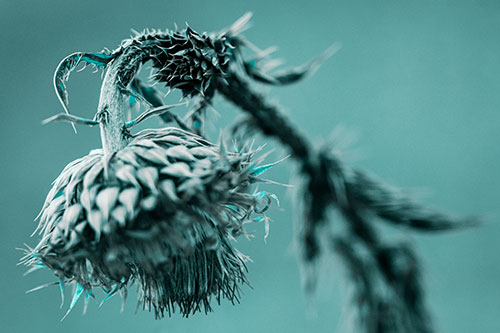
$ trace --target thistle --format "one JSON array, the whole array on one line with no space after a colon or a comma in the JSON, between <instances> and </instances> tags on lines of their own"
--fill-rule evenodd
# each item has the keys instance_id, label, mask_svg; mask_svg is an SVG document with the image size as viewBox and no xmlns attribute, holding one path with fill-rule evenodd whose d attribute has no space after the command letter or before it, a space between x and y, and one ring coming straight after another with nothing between
<instances>
[{"instance_id":1,"label":"thistle","mask_svg":"<svg viewBox=\"0 0 500 333\"><path fill-rule=\"evenodd\" d=\"M62 283L74 283L75 291L68 313L84 293L87 302L94 288L101 287L109 297L119 292L125 297L128 286L134 282L139 283L139 304L161 317L178 309L185 316L201 310L210 311L210 299L224 297L233 302L238 300L240 284L245 283L245 257L232 246L230 239L245 234L243 226L248 221L269 221L264 212L274 196L265 192L250 193L249 184L260 180L256 177L276 163L260 166L251 144L229 153L222 143L216 147L203 137L203 118L215 95L219 94L246 113L247 117L233 126L233 134L249 135L252 129L276 141L289 150L292 158L299 166L302 224L298 229L303 263L313 269L324 251L337 253L354 286L353 300L357 330L361 332L433 332L433 327L425 303L418 258L411 244L388 242L382 235L376 224L380 221L413 231L438 232L477 225L476 218L458 218L415 202L400 191L359 170L348 168L327 144L318 148L265 96L254 91L250 81L274 85L294 83L315 71L321 63L338 49L335 45L309 64L274 72L272 68L280 63L269 58L270 50L261 50L240 35L247 27L251 14L246 14L229 28L210 34L200 34L188 27L180 31L144 31L126 40L114 51L105 50L99 53L77 52L63 59L54 75L54 85L65 112L48 119L100 127L103 147L68 165L54 183L41 212L39 228L43 240L33 249L29 248L23 261L35 269L46 267L55 272ZM105 70L98 109L94 119L86 119L69 114L65 82L80 63ZM194 106L182 119L169 111L175 105L164 105L157 89L142 83L135 75L146 62L152 63L152 81L169 89L179 89L184 97L194 101ZM179 128L168 127L131 134L130 128L156 114L167 123L175 122ZM132 121L124 122L127 99L140 100L148 109ZM339 211L345 227L338 233L326 227L330 210ZM306 276L306 291L313 291L316 275ZM255 52L251 58L244 57L244 46Z\"/></svg>"},{"instance_id":2,"label":"thistle","mask_svg":"<svg viewBox=\"0 0 500 333\"><path fill-rule=\"evenodd\" d=\"M68 164L54 182L41 211L38 231L43 237L35 248L29 250L23 261L34 268L45 267L53 271L63 284L72 283L77 285L68 313L83 293L87 303L97 286L107 293L106 299L119 292L125 296L129 285L135 282L139 285L139 304L145 309L153 310L157 319L178 310L184 317L199 311L211 311L210 298L225 298L234 303L239 299L240 285L248 282L245 276L247 258L231 245L231 239L246 234L242 226L249 221L269 221L264 212L274 196L264 192L250 192L250 184L260 180L257 176L273 165L260 165L254 155L260 150L248 142L229 153L222 142L217 146L200 136L180 128L171 127L144 130L134 135L129 130L148 117L167 114L173 105L150 108L132 121L125 122L125 90L131 81L143 57L132 48L114 56L112 65L108 65L102 85L98 112L93 119L85 119L67 114L60 114L45 121L63 120L81 124L100 127L103 148L94 150L87 155ZM65 59L56 74L55 81L58 91L66 91L59 81L60 68L68 69ZM67 112L67 95L61 99ZM90 62L93 56L87 56Z\"/></svg>"},{"instance_id":3,"label":"thistle","mask_svg":"<svg viewBox=\"0 0 500 333\"><path fill-rule=\"evenodd\" d=\"M186 316L202 309L207 312L211 309L209 301L212 296L226 298L233 302L239 299L239 284L246 283L246 257L233 247L230 240L245 233L242 225L251 220L265 219L263 213L270 197L266 192L248 193L248 185L256 180L255 174L263 170L252 166L252 159L255 153L250 147L243 148L239 153L228 153L200 137L172 127L155 130L145 130L137 134L126 147L107 158L102 149L93 150L87 155L68 164L54 183L41 212L39 228L42 240L28 255L26 262L31 265L42 265L52 270L64 282L75 282L90 296L94 287L102 287L109 296L126 289L130 283L137 281L140 286L139 300L145 308L154 309L156 317L160 317L178 307L181 314Z\"/></svg>"}]
</instances>

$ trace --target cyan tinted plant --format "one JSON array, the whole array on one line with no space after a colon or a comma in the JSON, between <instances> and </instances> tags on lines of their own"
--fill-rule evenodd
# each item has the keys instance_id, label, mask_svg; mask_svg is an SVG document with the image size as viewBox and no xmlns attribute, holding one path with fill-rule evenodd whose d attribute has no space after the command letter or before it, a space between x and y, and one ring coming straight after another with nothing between
<instances>
[{"instance_id":1,"label":"cyan tinted plant","mask_svg":"<svg viewBox=\"0 0 500 333\"><path fill-rule=\"evenodd\" d=\"M259 166L254 159L255 151L248 145L242 145L230 153L222 144L215 146L204 137L203 124L206 109L218 94L230 101L248 116L233 126L233 136L247 142L255 131L276 140L286 148L299 168L302 226L299 230L304 264L313 268L324 251L333 251L342 259L355 289L352 301L358 313L356 318L359 330L366 332L429 332L433 330L424 298L418 259L410 243L388 243L380 234L376 225L380 221L410 230L430 232L449 230L474 224L475 219L458 219L414 202L401 191L392 188L361 171L347 167L328 144L318 147L310 142L281 111L263 95L254 91L251 81L275 85L294 83L317 70L319 64L335 51L335 46L307 65L273 72L276 63L265 50L260 50L242 36L250 17L248 13L229 28L213 34L200 34L188 27L179 31L146 31L126 40L115 50L96 53L77 52L65 58L56 70L54 85L66 112L48 119L100 127L103 148L69 164L55 182L41 213L39 229L43 238L34 249L29 249L24 261L35 268L46 267L54 271L62 283L74 283L76 288L70 310L81 296L92 297L92 288L101 287L110 296L127 290L127 286L137 280L140 286L139 302L160 317L178 308L185 316L202 309L210 310L210 299L224 297L234 301L238 299L238 285L245 282L245 258L231 245L230 238L244 234L243 224L252 220L268 222L264 212L273 197L265 192L252 192L248 185L273 164ZM80 64L105 69L98 110L93 120L69 115L67 90L64 83ZM195 106L183 119L169 111L172 106L164 105L157 90L141 82L137 76L139 67L149 62L153 68L152 81L169 89L178 89L186 99L193 100ZM167 123L175 123L178 128L169 127L132 134L130 128L152 115L159 115ZM140 100L148 109L134 120L126 121L127 102ZM333 209L342 215L342 231L334 232L327 217ZM308 276L308 289L313 289L316 276ZM251 57L244 56L245 47L254 53Z\"/></svg>"}]
</instances>

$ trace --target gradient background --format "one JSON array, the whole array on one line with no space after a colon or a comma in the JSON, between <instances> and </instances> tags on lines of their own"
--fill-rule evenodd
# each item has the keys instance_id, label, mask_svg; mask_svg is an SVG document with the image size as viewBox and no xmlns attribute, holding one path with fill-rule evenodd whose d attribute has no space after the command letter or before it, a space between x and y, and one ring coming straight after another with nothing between
<instances>
[{"instance_id":1,"label":"gradient background","mask_svg":"<svg viewBox=\"0 0 500 333\"><path fill-rule=\"evenodd\" d=\"M284 189L275 187L266 188L280 195L283 209L269 212L274 220L268 242L264 243L262 226L255 225L256 238L251 241L239 240L238 247L255 260L249 266L253 289L245 288L241 304L237 306L224 303L207 316L200 314L186 320L177 316L156 322L151 314L143 311L134 316L135 304L132 296L124 313L119 313L120 301L117 297L99 309L92 302L86 315L82 316L80 303L63 323L58 322L66 310L59 310L59 292L56 286L31 294L24 291L54 279L49 272L38 272L23 278L24 267L15 266L22 253L14 249L26 243L34 246L36 239L28 238L35 226L33 222L54 179L67 163L101 145L97 128L80 128L77 136L67 124L40 125L40 120L62 111L52 87L53 70L63 57L75 51L100 51L104 46L114 49L133 29L173 27L175 21L182 28L186 20L196 31L216 31L230 24L247 11L254 11L253 28L244 34L259 47L279 46L277 55L293 65L308 61L334 42L342 42L343 48L313 76L298 84L283 88L265 89L284 106L287 112L309 137L319 143L329 137L333 128L341 125L359 138L345 152L356 157L350 165L366 170L399 187L417 189L422 201L460 215L479 214L488 222L481 228L444 235L402 235L413 241L423 259L428 298L439 332L500 332L500 176L500 1L399 0L373 1L208 1L12 1L0 0L1 156L0 225L1 281L0 321L5 332L343 332L341 313L346 283L340 266L335 262L323 272L321 287L311 306L301 289L299 269L293 249L292 219L294 208ZM97 107L100 78L89 71L73 75L69 84L70 108L74 114L92 117ZM288 182L293 165L288 160L271 171L267 177L283 182ZM216 107L223 117L214 124L221 127L232 119L231 106L218 98ZM285 153L278 150L274 156L281 156ZM67 293L66 308L71 296Z\"/></svg>"}]
</instances>

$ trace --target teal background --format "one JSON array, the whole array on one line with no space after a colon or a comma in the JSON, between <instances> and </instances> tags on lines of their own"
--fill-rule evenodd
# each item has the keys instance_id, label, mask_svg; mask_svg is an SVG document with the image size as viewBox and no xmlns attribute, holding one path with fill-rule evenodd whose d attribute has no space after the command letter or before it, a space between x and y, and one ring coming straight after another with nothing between
<instances>
[{"instance_id":1,"label":"teal background","mask_svg":"<svg viewBox=\"0 0 500 333\"><path fill-rule=\"evenodd\" d=\"M53 70L63 57L75 51L99 51L105 46L113 49L130 34L130 28L172 28L175 21L181 28L186 20L196 31L215 31L227 26L247 11L254 11L253 28L244 34L259 47L279 46L276 56L295 66L317 55L334 42L342 42L342 49L313 76L298 84L283 88L258 87L282 104L289 115L314 142L322 143L339 124L345 129L343 138L355 134L358 138L344 150L352 165L369 171L394 185L415 190L421 201L460 215L481 215L486 223L477 229L441 235L386 235L391 239L411 239L423 259L428 299L439 332L500 332L500 176L500 32L500 1L402 0L370 1L189 1L0 1L0 116L0 172L1 176L0 269L0 321L4 332L343 332L342 314L346 285L341 267L333 257L322 271L320 288L312 301L301 290L300 271L293 249L292 218L296 211L288 193L281 187L265 187L281 196L282 208L272 210L271 234L265 244L262 225L252 226L257 236L252 240L240 239L237 245L255 261L248 266L253 289L245 287L241 304L236 306L224 303L207 316L199 314L187 319L176 316L156 322L147 311L136 314L133 296L120 314L120 299L114 299L99 309L92 302L86 315L82 316L80 303L64 322L59 322L65 311L59 309L59 290L54 286L29 295L24 291L54 279L49 272L38 272L23 278L24 267L16 266L23 243L34 245L37 240L29 237L35 226L34 219L53 180L67 163L100 145L98 129L80 127L76 136L67 124L40 125L41 120L62 111L52 87ZM92 118L97 106L100 78L88 71L73 75L68 85L72 113ZM294 165L288 160L269 172L268 177L287 183ZM222 116L214 127L224 126L236 115L229 104L218 98L216 108ZM286 154L278 149L273 156L277 158Z\"/></svg>"}]
</instances>

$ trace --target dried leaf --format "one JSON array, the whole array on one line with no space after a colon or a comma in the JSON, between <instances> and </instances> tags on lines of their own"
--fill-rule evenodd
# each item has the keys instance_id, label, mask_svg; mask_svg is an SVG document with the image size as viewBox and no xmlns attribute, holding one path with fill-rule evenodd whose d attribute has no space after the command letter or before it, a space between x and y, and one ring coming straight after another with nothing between
<instances>
[{"instance_id":1,"label":"dried leaf","mask_svg":"<svg viewBox=\"0 0 500 333\"><path fill-rule=\"evenodd\" d=\"M96 203L97 206L101 212L105 220L108 220L110 212L113 208L116 203L120 189L117 187L109 187L102 190L97 194Z\"/></svg>"},{"instance_id":2,"label":"dried leaf","mask_svg":"<svg viewBox=\"0 0 500 333\"><path fill-rule=\"evenodd\" d=\"M112 218L122 227L126 227L127 217L127 209L123 206L120 205L115 207L111 214Z\"/></svg>"},{"instance_id":3,"label":"dried leaf","mask_svg":"<svg viewBox=\"0 0 500 333\"><path fill-rule=\"evenodd\" d=\"M102 160L95 163L86 173L83 180L83 188L86 189L92 186L94 182L97 178L103 169L104 165L103 161Z\"/></svg>"},{"instance_id":4,"label":"dried leaf","mask_svg":"<svg viewBox=\"0 0 500 333\"><path fill-rule=\"evenodd\" d=\"M178 178L184 178L193 177L193 174L190 169L189 165L183 162L178 162L170 165L166 167L161 169L161 174L165 174L166 175Z\"/></svg>"},{"instance_id":5,"label":"dried leaf","mask_svg":"<svg viewBox=\"0 0 500 333\"><path fill-rule=\"evenodd\" d=\"M91 211L95 202L96 195L100 188L100 185L95 185L90 188L91 189L85 188L84 188L80 196L80 202L87 212Z\"/></svg>"},{"instance_id":6,"label":"dried leaf","mask_svg":"<svg viewBox=\"0 0 500 333\"><path fill-rule=\"evenodd\" d=\"M90 226L91 226L95 233L95 239L99 241L100 237L104 221L104 219L102 213L98 210L92 210L88 215L88 222Z\"/></svg>"},{"instance_id":7,"label":"dried leaf","mask_svg":"<svg viewBox=\"0 0 500 333\"><path fill-rule=\"evenodd\" d=\"M157 203L157 199L156 196L150 195L142 200L141 205L143 209L147 211L151 211L155 208Z\"/></svg>"},{"instance_id":8,"label":"dried leaf","mask_svg":"<svg viewBox=\"0 0 500 333\"><path fill-rule=\"evenodd\" d=\"M160 148L156 149L143 149L139 155L142 158L150 162L161 165L169 164L170 163L167 158L165 152Z\"/></svg>"},{"instance_id":9,"label":"dried leaf","mask_svg":"<svg viewBox=\"0 0 500 333\"><path fill-rule=\"evenodd\" d=\"M157 168L151 167L144 167L146 168L142 168L137 171L137 177L143 185L144 185L153 193L157 193L158 191L156 185L158 181L158 177L159 177Z\"/></svg>"},{"instance_id":10,"label":"dried leaf","mask_svg":"<svg viewBox=\"0 0 500 333\"><path fill-rule=\"evenodd\" d=\"M128 214L128 215L133 216L135 215L134 210L137 204L139 197L139 190L136 188L127 188L121 192L118 199L121 204L125 207Z\"/></svg>"},{"instance_id":11,"label":"dried leaf","mask_svg":"<svg viewBox=\"0 0 500 333\"><path fill-rule=\"evenodd\" d=\"M115 171L115 176L124 183L133 185L137 187L141 187L140 186L136 178L136 170L133 166L129 165L124 165L120 167Z\"/></svg>"},{"instance_id":12,"label":"dried leaf","mask_svg":"<svg viewBox=\"0 0 500 333\"><path fill-rule=\"evenodd\" d=\"M167 149L166 152L167 156L180 160L191 162L195 160L194 156L190 153L189 149L184 146L182 146L178 145Z\"/></svg>"},{"instance_id":13,"label":"dried leaf","mask_svg":"<svg viewBox=\"0 0 500 333\"><path fill-rule=\"evenodd\" d=\"M69 206L64 212L60 225L65 235L67 235L69 228L73 226L77 221L80 216L83 209L83 208L80 204L76 203L76 204Z\"/></svg>"},{"instance_id":14,"label":"dried leaf","mask_svg":"<svg viewBox=\"0 0 500 333\"><path fill-rule=\"evenodd\" d=\"M214 150L207 147L194 147L188 150L193 155L199 158L212 157L218 157L219 155Z\"/></svg>"},{"instance_id":15,"label":"dried leaf","mask_svg":"<svg viewBox=\"0 0 500 333\"><path fill-rule=\"evenodd\" d=\"M175 202L179 200L179 199L176 193L176 188L174 182L170 179L169 179L162 181L160 184L160 188L163 193L172 201Z\"/></svg>"},{"instance_id":16,"label":"dried leaf","mask_svg":"<svg viewBox=\"0 0 500 333\"><path fill-rule=\"evenodd\" d=\"M66 318L74 307L81 296L84 290L83 286L79 284L77 284L77 287L73 296L70 306L68 310L61 320L62 321Z\"/></svg>"}]
</instances>

